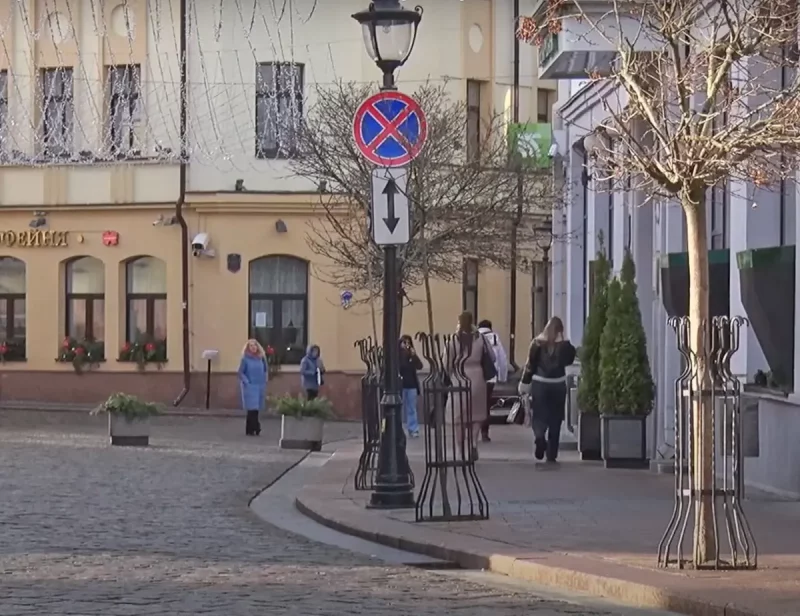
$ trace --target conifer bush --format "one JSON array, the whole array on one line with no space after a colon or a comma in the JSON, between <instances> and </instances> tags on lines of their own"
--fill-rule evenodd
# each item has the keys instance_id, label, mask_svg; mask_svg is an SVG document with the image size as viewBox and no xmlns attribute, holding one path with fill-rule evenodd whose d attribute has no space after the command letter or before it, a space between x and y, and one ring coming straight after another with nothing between
<instances>
[{"instance_id":1,"label":"conifer bush","mask_svg":"<svg viewBox=\"0 0 800 616\"><path fill-rule=\"evenodd\" d=\"M607 317L608 299L608 288L610 276L610 264L602 248L602 235L598 235L600 246L595 262L593 295L591 299L589 312L584 331L579 354L581 370L577 393L579 410L584 412L597 414L600 409L599 405L600 373L600 344Z\"/></svg>"},{"instance_id":2,"label":"conifer bush","mask_svg":"<svg viewBox=\"0 0 800 616\"><path fill-rule=\"evenodd\" d=\"M626 252L620 278L612 280L608 288L607 318L600 341L599 379L600 383L598 400L601 413L609 415L647 415L652 410L655 392L647 350L647 343L638 302L634 263L630 253Z\"/></svg>"}]
</instances>

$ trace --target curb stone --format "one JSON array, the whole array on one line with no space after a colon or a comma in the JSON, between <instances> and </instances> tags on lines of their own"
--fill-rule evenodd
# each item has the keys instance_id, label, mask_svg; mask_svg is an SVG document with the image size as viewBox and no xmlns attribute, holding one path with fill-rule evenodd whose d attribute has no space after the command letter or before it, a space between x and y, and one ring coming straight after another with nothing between
<instances>
[{"instance_id":1,"label":"curb stone","mask_svg":"<svg viewBox=\"0 0 800 616\"><path fill-rule=\"evenodd\" d=\"M448 547L446 543L404 536L400 527L394 532L376 527L383 526L389 528L403 523L360 512L335 511L330 498L321 498L309 494L313 486L306 486L296 498L295 505L300 512L319 523L340 532L394 548L417 553L456 564L465 569L482 569L514 578L565 590L573 590L605 597L634 607L667 610L691 616L773 616L772 614L760 613L717 602L649 584L595 574L545 562L538 562L484 549L456 549ZM537 561L558 560L558 555L541 554L536 557ZM341 502L342 493L329 495ZM611 570L615 566L605 566ZM355 503L348 501L355 508Z\"/></svg>"}]
</instances>

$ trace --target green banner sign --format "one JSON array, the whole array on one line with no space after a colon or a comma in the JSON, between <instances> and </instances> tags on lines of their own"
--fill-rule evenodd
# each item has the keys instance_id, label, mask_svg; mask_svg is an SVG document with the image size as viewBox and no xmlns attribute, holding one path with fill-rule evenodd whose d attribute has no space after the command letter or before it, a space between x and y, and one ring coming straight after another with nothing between
<instances>
[{"instance_id":1,"label":"green banner sign","mask_svg":"<svg viewBox=\"0 0 800 616\"><path fill-rule=\"evenodd\" d=\"M528 123L510 124L508 129L510 148L513 156L522 161L524 165L540 168L550 167L551 161L548 155L552 142L552 128L550 124Z\"/></svg>"}]
</instances>

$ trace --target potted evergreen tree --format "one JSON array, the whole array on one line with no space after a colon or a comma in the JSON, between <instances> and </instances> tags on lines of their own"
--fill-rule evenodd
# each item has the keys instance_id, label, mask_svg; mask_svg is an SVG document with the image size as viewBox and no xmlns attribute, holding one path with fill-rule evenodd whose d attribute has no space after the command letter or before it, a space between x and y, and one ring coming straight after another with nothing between
<instances>
[{"instance_id":1,"label":"potted evergreen tree","mask_svg":"<svg viewBox=\"0 0 800 616\"><path fill-rule=\"evenodd\" d=\"M284 449L299 449L315 451L321 451L324 432L324 421L332 416L332 405L326 398L309 399L287 395L274 400L272 405L275 411L282 416L280 447Z\"/></svg>"},{"instance_id":2,"label":"potted evergreen tree","mask_svg":"<svg viewBox=\"0 0 800 616\"><path fill-rule=\"evenodd\" d=\"M579 350L580 368L580 377L577 391L579 412L578 419L578 446L582 460L601 460L601 432L598 396L600 387L600 353L601 337L607 320L608 290L611 266L602 248L602 234L598 238L600 249L597 254L593 269L593 286L589 312L583 334L582 344Z\"/></svg>"},{"instance_id":3,"label":"potted evergreen tree","mask_svg":"<svg viewBox=\"0 0 800 616\"><path fill-rule=\"evenodd\" d=\"M111 444L117 446L128 446L145 447L149 445L150 427L150 418L161 414L161 406L154 403L145 402L132 395L121 393L114 393L105 401L93 410L92 414L106 413L109 417L109 434Z\"/></svg>"},{"instance_id":4,"label":"potted evergreen tree","mask_svg":"<svg viewBox=\"0 0 800 616\"><path fill-rule=\"evenodd\" d=\"M607 321L601 336L599 406L601 413L602 455L606 468L645 468L649 466L646 449L646 419L652 409L654 400L654 388L647 350L647 345L638 302L634 263L630 254L626 252L620 279L615 279L609 284Z\"/></svg>"}]
</instances>

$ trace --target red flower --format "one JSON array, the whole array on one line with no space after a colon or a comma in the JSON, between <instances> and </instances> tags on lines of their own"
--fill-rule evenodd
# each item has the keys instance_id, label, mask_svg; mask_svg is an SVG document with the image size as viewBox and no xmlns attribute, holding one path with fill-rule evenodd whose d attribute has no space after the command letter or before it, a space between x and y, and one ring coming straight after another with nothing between
<instances>
[{"instance_id":1,"label":"red flower","mask_svg":"<svg viewBox=\"0 0 800 616\"><path fill-rule=\"evenodd\" d=\"M266 354L270 356L274 355L275 353L275 351L273 347L269 346L267 346L266 350Z\"/></svg>"},{"instance_id":2,"label":"red flower","mask_svg":"<svg viewBox=\"0 0 800 616\"><path fill-rule=\"evenodd\" d=\"M83 356L85 352L84 348L79 346L75 348L75 352L74 350L76 356Z\"/></svg>"},{"instance_id":3,"label":"red flower","mask_svg":"<svg viewBox=\"0 0 800 616\"><path fill-rule=\"evenodd\" d=\"M66 349L70 347L71 345L70 337L69 339L68 337L64 339L62 343L62 347Z\"/></svg>"},{"instance_id":4,"label":"red flower","mask_svg":"<svg viewBox=\"0 0 800 616\"><path fill-rule=\"evenodd\" d=\"M0 344L0 355L4 355L7 353L8 349L7 345L5 343L1 343L3 344Z\"/></svg>"},{"instance_id":5,"label":"red flower","mask_svg":"<svg viewBox=\"0 0 800 616\"><path fill-rule=\"evenodd\" d=\"M125 352L129 352L131 348L131 346L130 342L125 342L125 343L122 348L122 351Z\"/></svg>"},{"instance_id":6,"label":"red flower","mask_svg":"<svg viewBox=\"0 0 800 616\"><path fill-rule=\"evenodd\" d=\"M145 345L145 351L149 352L153 352L155 349L156 348L154 343L150 342Z\"/></svg>"}]
</instances>

